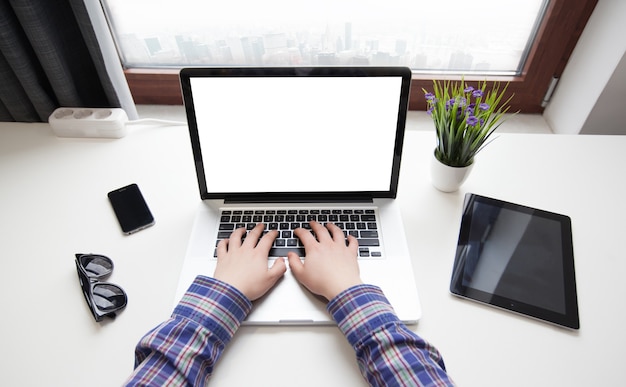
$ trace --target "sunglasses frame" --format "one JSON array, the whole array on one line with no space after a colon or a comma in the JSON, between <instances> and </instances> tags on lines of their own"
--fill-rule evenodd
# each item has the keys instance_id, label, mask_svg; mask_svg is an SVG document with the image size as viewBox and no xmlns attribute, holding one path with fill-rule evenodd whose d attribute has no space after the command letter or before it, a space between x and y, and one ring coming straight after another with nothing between
<instances>
[{"instance_id":1,"label":"sunglasses frame","mask_svg":"<svg viewBox=\"0 0 626 387\"><path fill-rule=\"evenodd\" d=\"M96 322L100 322L105 317L115 318L117 312L126 307L128 299L125 291L118 285L102 281L100 280L109 276L112 272L114 267L113 262L110 258L100 254L81 254L77 253L75 256L75 261L80 285L85 299L89 307ZM119 289L121 296L123 296L123 301L121 305L106 311L101 310L96 304L94 297L94 289L97 287L103 285ZM81 261L84 257L95 257L102 258L110 262L111 268L108 272L95 276L90 276L87 272Z\"/></svg>"}]
</instances>

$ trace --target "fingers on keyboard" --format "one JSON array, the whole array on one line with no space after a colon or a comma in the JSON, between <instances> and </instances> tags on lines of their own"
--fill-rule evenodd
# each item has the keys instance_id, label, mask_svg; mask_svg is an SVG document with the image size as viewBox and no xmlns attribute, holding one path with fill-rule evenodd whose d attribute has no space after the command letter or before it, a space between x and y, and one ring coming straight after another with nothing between
<instances>
[{"instance_id":1,"label":"fingers on keyboard","mask_svg":"<svg viewBox=\"0 0 626 387\"><path fill-rule=\"evenodd\" d=\"M320 222L323 226L327 223L333 223L343 231L346 238L350 235L356 238L360 246L359 255L363 257L368 256L381 256L380 251L370 251L372 247L380 247L375 211L371 209L281 209L279 210L228 210L222 211L218 232L216 245L223 239L228 239L234 230L244 227L248 232L259 223L265 223L264 234L271 230L275 230L279 233L270 251L270 257L285 256L290 250L295 252L303 258L305 254L302 244L292 231L298 228L304 228L312 231L309 222L314 221Z\"/></svg>"}]
</instances>

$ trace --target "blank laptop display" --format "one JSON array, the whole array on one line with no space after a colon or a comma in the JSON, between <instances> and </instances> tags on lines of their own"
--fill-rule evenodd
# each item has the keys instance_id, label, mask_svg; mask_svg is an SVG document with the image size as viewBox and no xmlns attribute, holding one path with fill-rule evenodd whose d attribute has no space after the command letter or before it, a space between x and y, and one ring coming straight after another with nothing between
<instances>
[{"instance_id":1,"label":"blank laptop display","mask_svg":"<svg viewBox=\"0 0 626 387\"><path fill-rule=\"evenodd\" d=\"M402 144L410 78L402 67L393 71L377 68L290 68L228 69L184 69L181 73L182 85L190 128L201 194L204 199L219 198L241 199L261 194L279 199L312 199L363 196L395 197Z\"/></svg>"}]
</instances>

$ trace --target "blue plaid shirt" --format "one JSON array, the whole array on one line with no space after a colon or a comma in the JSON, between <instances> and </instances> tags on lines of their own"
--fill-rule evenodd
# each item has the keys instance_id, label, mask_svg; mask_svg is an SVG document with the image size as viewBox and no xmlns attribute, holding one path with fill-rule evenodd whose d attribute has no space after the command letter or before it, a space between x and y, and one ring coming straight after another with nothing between
<instances>
[{"instance_id":1,"label":"blue plaid shirt","mask_svg":"<svg viewBox=\"0 0 626 387\"><path fill-rule=\"evenodd\" d=\"M135 370L125 385L174 386L185 385L202 386L207 384L219 357L253 306L248 299L234 287L209 277L198 276L175 309L171 318L149 332L141 339L136 348ZM359 367L365 379L373 386L450 386L454 383L447 376L442 358L437 350L410 330L400 322L380 289L370 285L359 285L345 291L329 302L327 308L354 349Z\"/></svg>"}]
</instances>

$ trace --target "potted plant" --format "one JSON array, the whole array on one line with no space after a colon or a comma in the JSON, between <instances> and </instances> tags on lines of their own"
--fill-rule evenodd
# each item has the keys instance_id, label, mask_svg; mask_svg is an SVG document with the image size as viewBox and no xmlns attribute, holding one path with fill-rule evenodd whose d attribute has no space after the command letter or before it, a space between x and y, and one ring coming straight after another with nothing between
<instances>
[{"instance_id":1,"label":"potted plant","mask_svg":"<svg viewBox=\"0 0 626 387\"><path fill-rule=\"evenodd\" d=\"M506 120L504 115L509 109L512 96L503 102L504 97L508 84L503 87L497 82L487 91L487 81L479 82L476 88L471 86L463 78L460 82L444 81L433 81L433 93L423 89L427 103L428 113L432 117L436 131L436 144L433 161L431 167L431 176L434 186L443 192L452 192L457 190L467 177L473 166L476 154L482 150L493 133Z\"/></svg>"}]
</instances>

